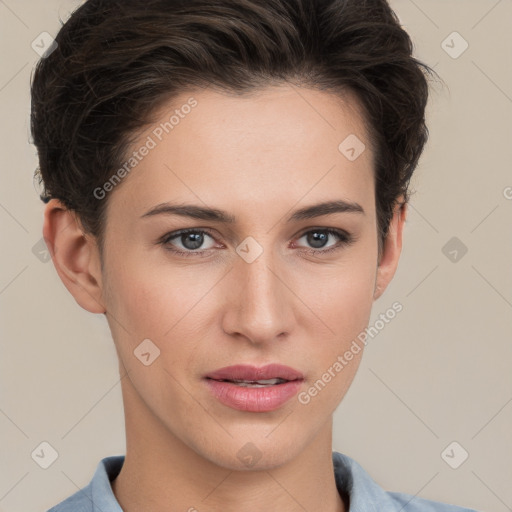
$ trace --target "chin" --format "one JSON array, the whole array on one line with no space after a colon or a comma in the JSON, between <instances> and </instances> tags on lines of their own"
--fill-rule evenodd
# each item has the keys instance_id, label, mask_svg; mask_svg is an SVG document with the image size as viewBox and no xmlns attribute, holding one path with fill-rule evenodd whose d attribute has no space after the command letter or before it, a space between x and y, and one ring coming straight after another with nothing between
<instances>
[{"instance_id":1,"label":"chin","mask_svg":"<svg viewBox=\"0 0 512 512\"><path fill-rule=\"evenodd\" d=\"M231 471L261 471L274 469L286 464L299 455L307 444L307 439L303 438L304 432L299 436L290 435L290 431L283 429L280 436L267 427L262 433L261 429L248 429L246 426L238 436L232 429L226 428L233 436L226 434L223 440L216 439L210 446L201 446L197 454L218 466ZM272 428L276 428L275 424Z\"/></svg>"}]
</instances>

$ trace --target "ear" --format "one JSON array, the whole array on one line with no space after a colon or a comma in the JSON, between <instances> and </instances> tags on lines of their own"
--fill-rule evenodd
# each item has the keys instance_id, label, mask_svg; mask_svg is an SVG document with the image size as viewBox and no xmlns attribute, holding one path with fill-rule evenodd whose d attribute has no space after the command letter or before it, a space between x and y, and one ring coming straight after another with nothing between
<instances>
[{"instance_id":1,"label":"ear","mask_svg":"<svg viewBox=\"0 0 512 512\"><path fill-rule=\"evenodd\" d=\"M92 313L104 313L106 309L103 304L102 294L101 263L96 240L92 235L86 235L75 212L69 211L58 199L51 199L46 206L44 214L43 236L50 252L56 270L63 283L81 307Z\"/></svg>"},{"instance_id":2,"label":"ear","mask_svg":"<svg viewBox=\"0 0 512 512\"><path fill-rule=\"evenodd\" d=\"M400 200L395 208L389 227L388 233L385 239L379 261L377 271L374 295L374 300L378 299L383 293L392 279L397 268L402 248L402 235L407 213L407 204Z\"/></svg>"}]
</instances>

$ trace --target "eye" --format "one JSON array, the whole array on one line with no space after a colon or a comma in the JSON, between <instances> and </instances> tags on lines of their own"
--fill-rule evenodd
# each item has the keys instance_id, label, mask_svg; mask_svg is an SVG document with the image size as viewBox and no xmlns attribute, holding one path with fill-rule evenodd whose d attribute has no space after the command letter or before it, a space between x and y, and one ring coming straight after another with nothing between
<instances>
[{"instance_id":1,"label":"eye","mask_svg":"<svg viewBox=\"0 0 512 512\"><path fill-rule=\"evenodd\" d=\"M177 254L187 256L192 255L196 256L215 247L215 243L214 243L209 247L204 247L205 238L208 237L214 242L215 241L211 235L205 230L191 229L186 230L182 230L168 234L160 241L166 249Z\"/></svg>"},{"instance_id":2,"label":"eye","mask_svg":"<svg viewBox=\"0 0 512 512\"><path fill-rule=\"evenodd\" d=\"M339 249L343 246L348 245L354 241L350 234L344 231L330 228L315 228L304 233L298 240L305 239L307 244L310 246L308 252L312 254L321 254L333 251ZM333 243L328 244L329 240L334 238Z\"/></svg>"}]
</instances>

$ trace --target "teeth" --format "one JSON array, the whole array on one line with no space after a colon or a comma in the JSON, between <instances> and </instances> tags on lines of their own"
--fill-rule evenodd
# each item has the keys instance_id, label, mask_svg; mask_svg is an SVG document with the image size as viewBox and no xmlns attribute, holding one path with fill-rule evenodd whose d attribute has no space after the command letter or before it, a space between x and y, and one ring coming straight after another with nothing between
<instances>
[{"instance_id":1,"label":"teeth","mask_svg":"<svg viewBox=\"0 0 512 512\"><path fill-rule=\"evenodd\" d=\"M261 380L256 381L236 380L234 379L230 381L242 387L262 387L279 384L286 381L285 379L277 378Z\"/></svg>"}]
</instances>

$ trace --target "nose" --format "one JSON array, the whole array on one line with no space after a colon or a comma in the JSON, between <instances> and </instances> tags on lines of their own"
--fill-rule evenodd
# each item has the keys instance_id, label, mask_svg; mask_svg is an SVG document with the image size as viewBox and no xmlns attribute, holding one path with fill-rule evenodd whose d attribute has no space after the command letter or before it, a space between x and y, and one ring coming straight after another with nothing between
<instances>
[{"instance_id":1,"label":"nose","mask_svg":"<svg viewBox=\"0 0 512 512\"><path fill-rule=\"evenodd\" d=\"M272 254L270 249L264 251L255 261L249 263L240 258L235 261L233 270L229 274L229 281L226 285L226 300L222 323L224 331L228 334L249 340L252 344L260 344L278 341L292 332L296 319L297 298L293 295L293 285L291 276Z\"/></svg>"}]
</instances>

